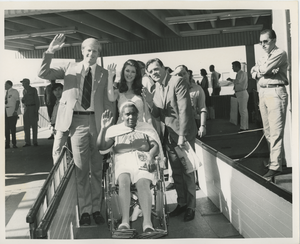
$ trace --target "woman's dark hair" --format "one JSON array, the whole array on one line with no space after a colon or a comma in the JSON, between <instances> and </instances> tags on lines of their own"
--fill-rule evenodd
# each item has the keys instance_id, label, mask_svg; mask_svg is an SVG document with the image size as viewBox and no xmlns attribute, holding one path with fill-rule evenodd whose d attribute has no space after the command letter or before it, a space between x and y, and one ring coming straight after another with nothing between
<instances>
[{"instance_id":1,"label":"woman's dark hair","mask_svg":"<svg viewBox=\"0 0 300 244\"><path fill-rule=\"evenodd\" d=\"M128 89L128 88L124 74L124 72L126 68L128 65L131 66L135 67L136 72L136 76L133 82L132 87L133 90L136 95L141 95L142 85L142 80L141 71L138 62L130 59L125 62L122 69L121 74L120 82L119 87L119 92L122 93L126 92Z\"/></svg>"},{"instance_id":2,"label":"woman's dark hair","mask_svg":"<svg viewBox=\"0 0 300 244\"><path fill-rule=\"evenodd\" d=\"M201 75L203 76L207 76L207 71L205 69L201 69L200 72Z\"/></svg>"}]
</instances>

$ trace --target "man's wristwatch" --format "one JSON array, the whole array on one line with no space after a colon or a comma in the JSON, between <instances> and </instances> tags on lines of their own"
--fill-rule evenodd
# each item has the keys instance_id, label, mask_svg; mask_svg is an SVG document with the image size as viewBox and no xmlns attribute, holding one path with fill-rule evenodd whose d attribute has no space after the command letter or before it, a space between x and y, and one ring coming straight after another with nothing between
<instances>
[{"instance_id":1,"label":"man's wristwatch","mask_svg":"<svg viewBox=\"0 0 300 244\"><path fill-rule=\"evenodd\" d=\"M200 125L202 126L206 128L206 125Z\"/></svg>"}]
</instances>

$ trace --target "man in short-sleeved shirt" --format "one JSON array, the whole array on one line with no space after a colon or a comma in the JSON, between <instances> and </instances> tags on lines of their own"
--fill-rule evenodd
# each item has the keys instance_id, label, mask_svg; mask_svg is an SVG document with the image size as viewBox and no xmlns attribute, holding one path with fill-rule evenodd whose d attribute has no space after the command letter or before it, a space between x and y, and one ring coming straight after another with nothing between
<instances>
[{"instance_id":1,"label":"man in short-sleeved shirt","mask_svg":"<svg viewBox=\"0 0 300 244\"><path fill-rule=\"evenodd\" d=\"M248 84L248 80L247 73L241 70L241 63L238 61L236 61L232 63L232 67L233 71L237 73L235 79L228 78L227 80L228 80L234 83L234 89L238 104L238 107L241 118L240 126L240 130L243 131L247 130L249 128L248 117L248 107L247 109L248 103L249 95L247 91Z\"/></svg>"},{"instance_id":2,"label":"man in short-sleeved shirt","mask_svg":"<svg viewBox=\"0 0 300 244\"><path fill-rule=\"evenodd\" d=\"M17 121L19 117L18 115L21 114L20 107L20 101L19 92L15 89L12 88L13 84L9 79L5 84L6 95L5 96L5 132L6 144L5 148L7 149L10 148L10 133L12 136L12 140L13 148L17 148L16 143L16 127Z\"/></svg>"}]
</instances>

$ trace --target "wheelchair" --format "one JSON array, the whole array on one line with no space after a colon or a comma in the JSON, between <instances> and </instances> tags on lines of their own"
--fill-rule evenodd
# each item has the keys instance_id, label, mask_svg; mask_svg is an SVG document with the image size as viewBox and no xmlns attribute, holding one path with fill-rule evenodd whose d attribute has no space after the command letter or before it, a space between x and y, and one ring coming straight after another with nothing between
<instances>
[{"instance_id":1,"label":"wheelchair","mask_svg":"<svg viewBox=\"0 0 300 244\"><path fill-rule=\"evenodd\" d=\"M157 180L156 186L151 184L150 188L153 195L151 214L151 220L155 231L147 233L138 233L136 229L132 228L125 230L118 230L118 227L122 220L122 215L121 210L119 207L118 190L118 186L115 182L114 171L114 157L112 151L104 156L103 175L104 198L106 215L105 216L107 225L111 233L112 238L121 239L156 239L168 235L168 221L169 221L167 201L165 192L166 192L164 179L165 159L161 160L158 158L155 159L155 164L156 168L155 172ZM137 191L133 183L130 188L131 195L130 212L131 214L134 208L139 205L139 201ZM132 221L129 225L132 226Z\"/></svg>"}]
</instances>

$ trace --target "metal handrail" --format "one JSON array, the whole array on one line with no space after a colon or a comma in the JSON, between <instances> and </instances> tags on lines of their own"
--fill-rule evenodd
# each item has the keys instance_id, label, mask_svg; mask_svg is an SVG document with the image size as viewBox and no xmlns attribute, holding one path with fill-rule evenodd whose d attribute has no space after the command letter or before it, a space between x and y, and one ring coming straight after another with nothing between
<instances>
[{"instance_id":1,"label":"metal handrail","mask_svg":"<svg viewBox=\"0 0 300 244\"><path fill-rule=\"evenodd\" d=\"M74 160L72 159L65 174L60 183L54 195L51 200L49 205L43 216L41 221L35 231L35 234L36 238L42 239L47 238L47 233L52 221L53 217L54 217L60 202L62 198L65 191L67 185L71 177L73 170L75 167Z\"/></svg>"},{"instance_id":2,"label":"metal handrail","mask_svg":"<svg viewBox=\"0 0 300 244\"><path fill-rule=\"evenodd\" d=\"M62 160L64 156L69 149L68 148L64 146L62 149L60 154L50 172L42 187L41 188L36 200L30 209L26 217L26 222L29 223L30 229L30 235L33 240L35 237L35 228L37 227L38 223L36 223L36 219L41 206L44 203L46 195L47 195L48 189L51 185L53 181L55 174L63 160ZM50 201L48 202L51 202L51 198Z\"/></svg>"}]
</instances>

